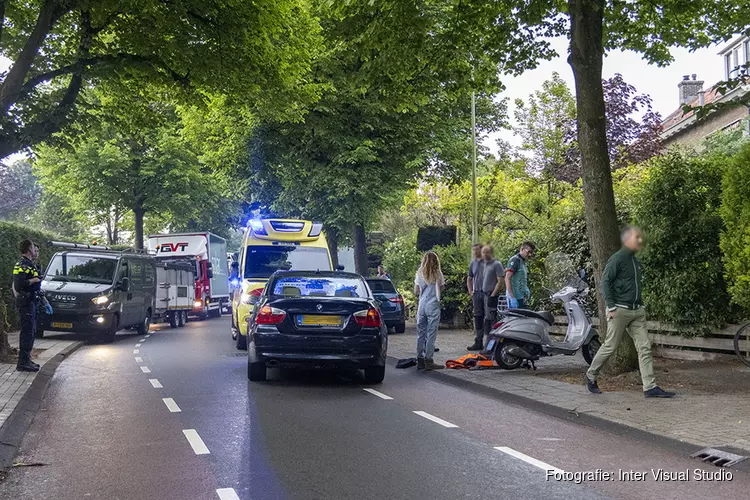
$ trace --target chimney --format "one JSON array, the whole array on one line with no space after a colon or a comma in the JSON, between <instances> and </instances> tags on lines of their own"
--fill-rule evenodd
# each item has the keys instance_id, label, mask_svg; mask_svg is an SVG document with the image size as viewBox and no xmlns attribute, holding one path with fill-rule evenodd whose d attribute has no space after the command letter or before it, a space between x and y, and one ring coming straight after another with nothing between
<instances>
[{"instance_id":1,"label":"chimney","mask_svg":"<svg viewBox=\"0 0 750 500\"><path fill-rule=\"evenodd\" d=\"M697 75L693 74L691 80L691 75L684 75L682 81L678 83L680 105L687 104L694 100L703 89L704 81L697 80Z\"/></svg>"}]
</instances>

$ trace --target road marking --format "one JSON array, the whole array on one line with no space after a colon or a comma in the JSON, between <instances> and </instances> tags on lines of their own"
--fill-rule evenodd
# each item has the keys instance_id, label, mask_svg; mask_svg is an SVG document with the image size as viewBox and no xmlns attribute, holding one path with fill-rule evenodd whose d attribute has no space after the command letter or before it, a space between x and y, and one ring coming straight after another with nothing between
<instances>
[{"instance_id":1,"label":"road marking","mask_svg":"<svg viewBox=\"0 0 750 500\"><path fill-rule=\"evenodd\" d=\"M457 428L458 426L423 411L414 411L414 413L425 418L441 425L447 428Z\"/></svg>"},{"instance_id":2,"label":"road marking","mask_svg":"<svg viewBox=\"0 0 750 500\"><path fill-rule=\"evenodd\" d=\"M172 412L181 412L181 410L174 400L173 398L162 398L163 401L171 413Z\"/></svg>"},{"instance_id":3,"label":"road marking","mask_svg":"<svg viewBox=\"0 0 750 500\"><path fill-rule=\"evenodd\" d=\"M149 338L150 337L150 333L149 335L146 335L145 338Z\"/></svg>"},{"instance_id":4,"label":"road marking","mask_svg":"<svg viewBox=\"0 0 750 500\"><path fill-rule=\"evenodd\" d=\"M185 436L189 442L195 454L199 455L206 454L210 454L210 452L203 441L198 434L196 430L192 429L188 429L182 431Z\"/></svg>"},{"instance_id":5,"label":"road marking","mask_svg":"<svg viewBox=\"0 0 750 500\"><path fill-rule=\"evenodd\" d=\"M495 447L496 450L500 451L523 461L541 469L547 471L553 471L557 473L562 473L562 470L529 456L508 447Z\"/></svg>"},{"instance_id":6,"label":"road marking","mask_svg":"<svg viewBox=\"0 0 750 500\"><path fill-rule=\"evenodd\" d=\"M142 338L144 339L140 339L139 342L145 342L146 338Z\"/></svg>"},{"instance_id":7,"label":"road marking","mask_svg":"<svg viewBox=\"0 0 750 500\"><path fill-rule=\"evenodd\" d=\"M144 362L143 361L142 357L135 357L135 361L138 363Z\"/></svg>"},{"instance_id":8,"label":"road marking","mask_svg":"<svg viewBox=\"0 0 750 500\"><path fill-rule=\"evenodd\" d=\"M376 396L382 399L387 400L393 400L393 398L373 389L368 388L364 388L364 391Z\"/></svg>"},{"instance_id":9,"label":"road marking","mask_svg":"<svg viewBox=\"0 0 750 500\"><path fill-rule=\"evenodd\" d=\"M133 352L133 354L139 354L139 349L134 349Z\"/></svg>"},{"instance_id":10,"label":"road marking","mask_svg":"<svg viewBox=\"0 0 750 500\"><path fill-rule=\"evenodd\" d=\"M135 344L136 349L137 348L141 347L141 343L136 343L138 344Z\"/></svg>"},{"instance_id":11,"label":"road marking","mask_svg":"<svg viewBox=\"0 0 750 500\"><path fill-rule=\"evenodd\" d=\"M143 373L151 373L151 370L146 366L140 366L140 370L141 369Z\"/></svg>"},{"instance_id":12,"label":"road marking","mask_svg":"<svg viewBox=\"0 0 750 500\"><path fill-rule=\"evenodd\" d=\"M163 385L157 380L159 379L149 379L149 381L154 388L163 388Z\"/></svg>"},{"instance_id":13,"label":"road marking","mask_svg":"<svg viewBox=\"0 0 750 500\"><path fill-rule=\"evenodd\" d=\"M221 500L239 500L239 497L233 488L223 488L215 490Z\"/></svg>"}]
</instances>

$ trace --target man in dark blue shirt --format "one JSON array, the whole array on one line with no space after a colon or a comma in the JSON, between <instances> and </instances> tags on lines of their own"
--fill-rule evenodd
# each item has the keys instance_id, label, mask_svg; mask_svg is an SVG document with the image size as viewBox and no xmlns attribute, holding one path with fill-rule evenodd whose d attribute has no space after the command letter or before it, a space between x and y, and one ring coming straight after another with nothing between
<instances>
[{"instance_id":1,"label":"man in dark blue shirt","mask_svg":"<svg viewBox=\"0 0 750 500\"><path fill-rule=\"evenodd\" d=\"M39 292L41 288L41 279L39 271L34 261L38 256L38 249L34 243L29 240L23 240L19 247L21 256L13 271L13 289L15 297L15 302L19 315L21 326L19 341L19 353L17 370L35 372L39 370L39 366L31 361L31 356L36 330L36 314Z\"/></svg>"}]
</instances>

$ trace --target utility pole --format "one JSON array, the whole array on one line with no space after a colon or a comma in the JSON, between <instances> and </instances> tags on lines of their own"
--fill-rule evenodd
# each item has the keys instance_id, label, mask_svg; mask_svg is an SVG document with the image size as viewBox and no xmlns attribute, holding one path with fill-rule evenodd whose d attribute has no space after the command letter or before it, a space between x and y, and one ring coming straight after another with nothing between
<instances>
[{"instance_id":1,"label":"utility pole","mask_svg":"<svg viewBox=\"0 0 750 500\"><path fill-rule=\"evenodd\" d=\"M478 219L477 196L477 176L476 153L476 112L475 93L472 91L471 102L472 139L472 242L473 244L478 242Z\"/></svg>"}]
</instances>

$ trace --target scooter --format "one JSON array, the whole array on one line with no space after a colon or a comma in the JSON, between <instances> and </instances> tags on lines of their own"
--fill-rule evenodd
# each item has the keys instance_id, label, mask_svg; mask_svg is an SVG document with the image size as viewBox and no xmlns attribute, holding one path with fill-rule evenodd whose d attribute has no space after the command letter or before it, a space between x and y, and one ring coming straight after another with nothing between
<instances>
[{"instance_id":1,"label":"scooter","mask_svg":"<svg viewBox=\"0 0 750 500\"><path fill-rule=\"evenodd\" d=\"M590 365L601 344L598 333L593 327L578 301L578 299L588 294L588 287L565 286L550 297L554 300L562 302L568 318L568 325L565 339L561 342L553 340L550 335L550 330L554 323L554 316L548 311L535 311L524 309L510 309L505 313L505 317L495 324L489 335L484 353L492 353L495 361L501 368L510 370L522 367L536 369L535 362L544 356L562 355L574 355L580 349L586 362Z\"/></svg>"}]
</instances>

